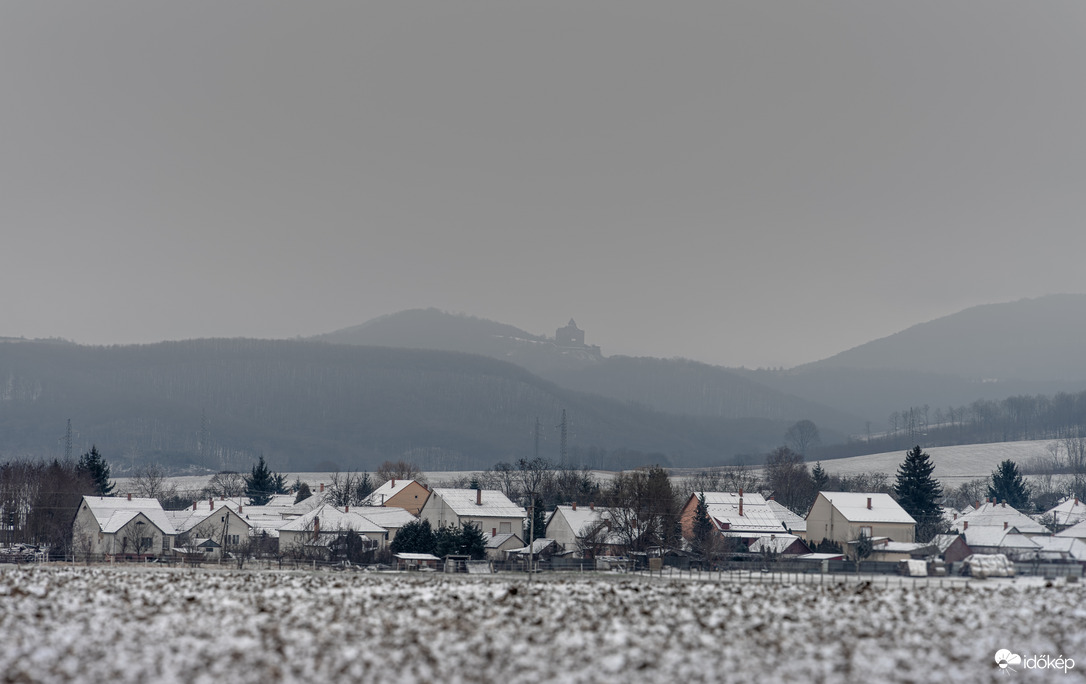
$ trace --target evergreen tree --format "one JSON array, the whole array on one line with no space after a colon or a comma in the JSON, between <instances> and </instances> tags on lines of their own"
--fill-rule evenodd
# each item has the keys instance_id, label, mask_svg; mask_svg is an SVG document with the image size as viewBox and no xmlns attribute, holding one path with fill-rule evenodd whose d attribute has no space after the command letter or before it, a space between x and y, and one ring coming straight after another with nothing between
<instances>
[{"instance_id":1,"label":"evergreen tree","mask_svg":"<svg viewBox=\"0 0 1086 684\"><path fill-rule=\"evenodd\" d=\"M92 493L101 496L108 496L112 494L115 484L109 482L110 474L110 467L103 457L98 451L95 445L92 445L92 449L81 456L77 465L77 470L81 476L87 478L90 483Z\"/></svg>"},{"instance_id":2,"label":"evergreen tree","mask_svg":"<svg viewBox=\"0 0 1086 684\"><path fill-rule=\"evenodd\" d=\"M271 499L273 494L277 493L282 479L281 475L277 476L270 471L261 455L258 463L252 467L250 475L245 476L246 495L249 499L251 505L258 506L266 505Z\"/></svg>"},{"instance_id":3,"label":"evergreen tree","mask_svg":"<svg viewBox=\"0 0 1086 684\"><path fill-rule=\"evenodd\" d=\"M294 487L296 494L295 504L296 504L312 496L311 491L307 483L301 482L299 478Z\"/></svg>"},{"instance_id":4,"label":"evergreen tree","mask_svg":"<svg viewBox=\"0 0 1086 684\"><path fill-rule=\"evenodd\" d=\"M918 445L906 453L905 461L899 466L894 492L902 508L917 521L916 541L927 541L944 528L942 507L938 502L942 495L941 485L932 477L934 465L927 454Z\"/></svg>"},{"instance_id":5,"label":"evergreen tree","mask_svg":"<svg viewBox=\"0 0 1086 684\"><path fill-rule=\"evenodd\" d=\"M1002 462L992 474L988 487L987 496L1001 502L1005 501L1008 505L1016 509L1024 511L1030 504L1030 496L1028 488L1014 461L1009 459Z\"/></svg>"},{"instance_id":6,"label":"evergreen tree","mask_svg":"<svg viewBox=\"0 0 1086 684\"><path fill-rule=\"evenodd\" d=\"M395 553L434 553L435 540L433 531L428 520L416 520L404 525L390 544L390 552Z\"/></svg>"},{"instance_id":7,"label":"evergreen tree","mask_svg":"<svg viewBox=\"0 0 1086 684\"><path fill-rule=\"evenodd\" d=\"M811 472L811 477L814 487L814 492L817 497L817 492L825 490L829 481L829 477L825 470L821 466L820 462L817 461Z\"/></svg>"},{"instance_id":8,"label":"evergreen tree","mask_svg":"<svg viewBox=\"0 0 1086 684\"><path fill-rule=\"evenodd\" d=\"M372 476L367 472L363 472L358 478L355 487L355 501L360 504L376 489Z\"/></svg>"},{"instance_id":9,"label":"evergreen tree","mask_svg":"<svg viewBox=\"0 0 1086 684\"><path fill-rule=\"evenodd\" d=\"M456 555L460 553L461 545L461 534L458 529L449 527L440 527L434 534L434 546L433 555L443 558L448 555Z\"/></svg>"},{"instance_id":10,"label":"evergreen tree","mask_svg":"<svg viewBox=\"0 0 1086 684\"><path fill-rule=\"evenodd\" d=\"M696 508L693 523L693 533L696 549L703 554L704 554L709 541L714 533L714 527L709 517L704 493L701 493L698 498L698 504Z\"/></svg>"},{"instance_id":11,"label":"evergreen tree","mask_svg":"<svg viewBox=\"0 0 1086 684\"><path fill-rule=\"evenodd\" d=\"M460 554L469 555L474 560L480 560L486 557L486 540L480 527L476 524L472 523L468 523L461 528L460 535Z\"/></svg>"},{"instance_id":12,"label":"evergreen tree","mask_svg":"<svg viewBox=\"0 0 1086 684\"><path fill-rule=\"evenodd\" d=\"M534 528L534 539L540 539L545 537L546 531L545 510L543 500L539 495L534 497L534 509L531 513L531 520L525 523L523 532L526 544L531 537L532 527L528 527L531 523Z\"/></svg>"}]
</instances>

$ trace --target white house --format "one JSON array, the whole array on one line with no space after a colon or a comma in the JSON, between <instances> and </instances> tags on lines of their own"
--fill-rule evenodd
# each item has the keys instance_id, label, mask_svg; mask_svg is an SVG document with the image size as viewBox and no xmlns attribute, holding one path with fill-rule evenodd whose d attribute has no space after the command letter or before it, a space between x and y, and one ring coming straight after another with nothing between
<instances>
[{"instance_id":1,"label":"white house","mask_svg":"<svg viewBox=\"0 0 1086 684\"><path fill-rule=\"evenodd\" d=\"M319 507L279 528L279 549L281 553L292 553L300 555L307 555L307 550L319 547L326 548L329 543L349 532L356 532L361 536L372 541L373 547L379 547L387 543L388 531L357 512L339 509L327 504Z\"/></svg>"},{"instance_id":2,"label":"white house","mask_svg":"<svg viewBox=\"0 0 1086 684\"><path fill-rule=\"evenodd\" d=\"M1080 502L1077 496L1070 497L1047 511L1045 515L1052 515L1056 525L1060 527L1064 527L1073 526L1086 520L1086 503Z\"/></svg>"},{"instance_id":3,"label":"white house","mask_svg":"<svg viewBox=\"0 0 1086 684\"><path fill-rule=\"evenodd\" d=\"M171 555L176 532L157 499L149 498L135 498L129 497L101 497L83 496L73 526L73 547L77 555L123 557L141 559Z\"/></svg>"},{"instance_id":4,"label":"white house","mask_svg":"<svg viewBox=\"0 0 1086 684\"><path fill-rule=\"evenodd\" d=\"M991 527L1006 530L1014 529L1023 534L1051 534L1049 529L1005 503L986 502L960 516L951 523L952 530L960 533L979 527Z\"/></svg>"},{"instance_id":5,"label":"white house","mask_svg":"<svg viewBox=\"0 0 1086 684\"><path fill-rule=\"evenodd\" d=\"M895 542L914 542L916 521L888 494L883 493L819 492L806 518L807 526L807 542L817 544L824 540L845 544L862 536L872 538L884 536Z\"/></svg>"},{"instance_id":6,"label":"white house","mask_svg":"<svg viewBox=\"0 0 1086 684\"><path fill-rule=\"evenodd\" d=\"M549 516L546 525L544 538L553 539L569 551L580 552L587 556L617 553L616 548L623 543L619 535L611 531L611 510L605 507L597 507L593 504L583 506L573 505L558 505Z\"/></svg>"},{"instance_id":7,"label":"white house","mask_svg":"<svg viewBox=\"0 0 1086 684\"><path fill-rule=\"evenodd\" d=\"M476 524L485 535L494 536L504 534L521 532L526 518L525 510L511 501L499 490L434 488L420 512L419 518L430 522L431 527L435 529L442 527L458 527L468 523Z\"/></svg>"}]
</instances>

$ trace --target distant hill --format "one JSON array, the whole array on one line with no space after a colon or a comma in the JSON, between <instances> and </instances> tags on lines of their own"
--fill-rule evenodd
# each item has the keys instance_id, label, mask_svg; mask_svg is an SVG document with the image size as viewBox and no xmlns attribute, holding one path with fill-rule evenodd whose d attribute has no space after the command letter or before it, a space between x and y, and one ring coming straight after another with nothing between
<instances>
[{"instance_id":1,"label":"distant hill","mask_svg":"<svg viewBox=\"0 0 1086 684\"><path fill-rule=\"evenodd\" d=\"M855 347L826 359L793 369L800 372L824 368L874 369L912 371L956 376L978 381L1060 382L1086 380L1086 364L1082 363L1082 340L1086 338L1086 294L1062 294L1006 303L977 306L929 322L918 324L896 334Z\"/></svg>"},{"instance_id":2,"label":"distant hill","mask_svg":"<svg viewBox=\"0 0 1086 684\"><path fill-rule=\"evenodd\" d=\"M809 399L873 421L876 432L884 429L888 414L914 406L946 407L968 405L978 400L997 400L1016 395L1079 392L1086 387L1086 365L1081 362L1081 341L1086 333L1086 295L1055 295L1003 304L977 306L905 330L843 352L823 360L782 371L735 371L745 377L786 394Z\"/></svg>"},{"instance_id":3,"label":"distant hill","mask_svg":"<svg viewBox=\"0 0 1086 684\"><path fill-rule=\"evenodd\" d=\"M604 357L596 347L558 346L552 338L533 335L515 327L478 318L450 314L433 309L417 309L381 317L360 325L313 338L332 343L444 350L478 354L515 363L563 387L628 402L670 414L733 419L757 419L790 423L802 419L814 420L826 433L824 440L862 429L864 420L809 400L799 399L720 367L679 359Z\"/></svg>"},{"instance_id":4,"label":"distant hill","mask_svg":"<svg viewBox=\"0 0 1086 684\"><path fill-rule=\"evenodd\" d=\"M0 459L62 456L66 420L72 419L76 456L94 444L120 467L152 458L172 465L195 464L211 468L246 468L262 453L277 470L371 469L386 459L408 459L431 471L479 468L534 455L534 429L537 417L542 425L540 456L559 459L558 426L563 408L567 412L570 462L615 470L651 463L694 466L729 462L737 454L760 453L777 443L788 424L770 420L742 420L675 416L559 387L509 363L461 353L327 344L319 342L232 339L173 342L150 345L99 347L34 342L0 343Z\"/></svg>"},{"instance_id":5,"label":"distant hill","mask_svg":"<svg viewBox=\"0 0 1086 684\"><path fill-rule=\"evenodd\" d=\"M450 351L477 354L514 363L534 373L543 373L556 369L582 368L603 360L598 347L560 347L553 339L529 333L513 326L475 317L453 314L431 308L408 310L376 318L359 325L316 336L311 339L330 343Z\"/></svg>"}]
</instances>

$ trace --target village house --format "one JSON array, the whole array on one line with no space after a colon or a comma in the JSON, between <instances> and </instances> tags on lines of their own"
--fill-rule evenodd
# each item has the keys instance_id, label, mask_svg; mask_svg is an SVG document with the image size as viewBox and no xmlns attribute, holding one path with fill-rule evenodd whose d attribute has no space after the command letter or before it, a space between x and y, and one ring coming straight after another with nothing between
<instances>
[{"instance_id":1,"label":"village house","mask_svg":"<svg viewBox=\"0 0 1086 684\"><path fill-rule=\"evenodd\" d=\"M772 496L766 502L771 512L781 521L782 525L788 533L798 536L801 539L806 540L806 520L775 500Z\"/></svg>"},{"instance_id":2,"label":"village house","mask_svg":"<svg viewBox=\"0 0 1086 684\"><path fill-rule=\"evenodd\" d=\"M948 563L958 563L974 553L961 534L942 534L936 536L932 539L932 543L937 547L940 558Z\"/></svg>"},{"instance_id":3,"label":"village house","mask_svg":"<svg viewBox=\"0 0 1086 684\"><path fill-rule=\"evenodd\" d=\"M432 528L457 527L470 523L477 525L485 535L494 536L522 531L527 516L525 510L511 501L501 492L497 490L434 488L420 512L419 519L429 521Z\"/></svg>"},{"instance_id":4,"label":"village house","mask_svg":"<svg viewBox=\"0 0 1086 684\"><path fill-rule=\"evenodd\" d=\"M366 541L367 546L376 549L387 544L388 531L359 513L325 504L296 519L292 520L279 529L279 550L281 554L305 557L317 557L328 558L331 546L352 533L356 533Z\"/></svg>"},{"instance_id":5,"label":"village house","mask_svg":"<svg viewBox=\"0 0 1086 684\"><path fill-rule=\"evenodd\" d=\"M103 497L83 496L73 524L73 548L78 556L84 557L105 556L112 558L126 558L140 560L171 555L176 532L156 498L134 498L130 495L126 497Z\"/></svg>"},{"instance_id":6,"label":"village house","mask_svg":"<svg viewBox=\"0 0 1086 684\"><path fill-rule=\"evenodd\" d=\"M798 556L812 553L806 543L799 536L792 534L773 534L766 536L762 536L751 542L749 549L750 553L762 554L772 556Z\"/></svg>"},{"instance_id":7,"label":"village house","mask_svg":"<svg viewBox=\"0 0 1086 684\"><path fill-rule=\"evenodd\" d=\"M1060 537L1068 537L1086 540L1086 521L1083 521L1057 533L1053 536Z\"/></svg>"},{"instance_id":8,"label":"village house","mask_svg":"<svg viewBox=\"0 0 1086 684\"><path fill-rule=\"evenodd\" d=\"M605 507L598 507L593 504L584 507L574 503L570 505L559 505L548 516L544 537L555 540L565 548L585 557L594 557L598 555L620 555L622 543L621 536L612 531L611 510Z\"/></svg>"},{"instance_id":9,"label":"village house","mask_svg":"<svg viewBox=\"0 0 1086 684\"><path fill-rule=\"evenodd\" d=\"M176 531L175 545L179 548L187 548L202 544L205 550L204 557L212 560L220 558L223 552L239 548L248 541L252 531L252 525L239 513L245 508L240 502L209 499L196 502L188 509L181 511L166 511L165 515ZM210 539L212 544L204 543Z\"/></svg>"},{"instance_id":10,"label":"village house","mask_svg":"<svg viewBox=\"0 0 1086 684\"><path fill-rule=\"evenodd\" d=\"M966 542L975 554L991 555L996 554L1002 554L1012 561L1020 561L1033 560L1042 547L1031 538L1018 532L1014 527L1006 529L1000 526L970 526L961 533Z\"/></svg>"},{"instance_id":11,"label":"village house","mask_svg":"<svg viewBox=\"0 0 1086 684\"><path fill-rule=\"evenodd\" d=\"M991 527L1006 530L1014 529L1023 534L1051 534L1050 530L1030 517L1009 506L1005 502L1001 503L987 501L982 504L978 503L975 508L961 515L951 523L951 527L955 532L963 533L970 529L981 527Z\"/></svg>"},{"instance_id":12,"label":"village house","mask_svg":"<svg viewBox=\"0 0 1086 684\"><path fill-rule=\"evenodd\" d=\"M721 536L739 539L748 544L761 537L788 534L787 529L770 507L762 495L755 493L745 493L741 490L737 492L708 492L691 494L682 510L680 516L683 538L694 539L694 521L700 496L704 496L707 512L712 523Z\"/></svg>"},{"instance_id":13,"label":"village house","mask_svg":"<svg viewBox=\"0 0 1086 684\"><path fill-rule=\"evenodd\" d=\"M507 560L507 554L512 551L519 549L524 548L525 544L518 533L508 533L489 537L486 542L486 560L502 562Z\"/></svg>"},{"instance_id":14,"label":"village house","mask_svg":"<svg viewBox=\"0 0 1086 684\"><path fill-rule=\"evenodd\" d=\"M1059 528L1063 528L1073 526L1086 520L1086 503L1081 503L1077 496L1073 496L1066 499L1047 511L1044 516L1052 516L1055 525Z\"/></svg>"},{"instance_id":15,"label":"village house","mask_svg":"<svg viewBox=\"0 0 1086 684\"><path fill-rule=\"evenodd\" d=\"M819 492L807 517L807 541L812 542L830 541L843 545L862 536L873 538L886 536L891 541L914 542L916 521L888 494L882 493Z\"/></svg>"},{"instance_id":16,"label":"village house","mask_svg":"<svg viewBox=\"0 0 1086 684\"><path fill-rule=\"evenodd\" d=\"M429 489L424 485L414 480L391 479L380 486L363 501L363 505L370 506L399 507L405 510L414 516L418 516L430 493Z\"/></svg>"}]
</instances>

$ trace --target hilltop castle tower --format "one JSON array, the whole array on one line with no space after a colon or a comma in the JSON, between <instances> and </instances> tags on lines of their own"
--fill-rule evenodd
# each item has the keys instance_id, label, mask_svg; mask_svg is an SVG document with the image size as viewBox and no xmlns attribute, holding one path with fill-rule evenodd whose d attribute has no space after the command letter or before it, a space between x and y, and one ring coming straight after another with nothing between
<instances>
[{"instance_id":1,"label":"hilltop castle tower","mask_svg":"<svg viewBox=\"0 0 1086 684\"><path fill-rule=\"evenodd\" d=\"M577 327L575 321L571 318L569 322L566 326L556 330L555 341L558 346L575 347L585 347L585 332Z\"/></svg>"}]
</instances>

